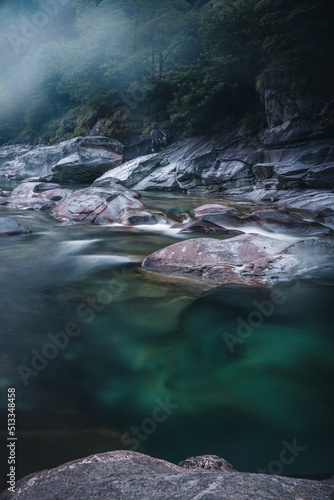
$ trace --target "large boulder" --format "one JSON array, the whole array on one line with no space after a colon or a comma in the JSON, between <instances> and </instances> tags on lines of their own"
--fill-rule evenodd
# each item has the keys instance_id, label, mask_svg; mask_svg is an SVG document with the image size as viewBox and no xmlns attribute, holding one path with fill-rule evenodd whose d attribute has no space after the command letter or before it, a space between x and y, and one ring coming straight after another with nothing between
<instances>
[{"instance_id":1,"label":"large boulder","mask_svg":"<svg viewBox=\"0 0 334 500\"><path fill-rule=\"evenodd\" d=\"M330 480L320 482L316 481L258 474L232 472L223 468L211 470L207 468L203 470L183 468L168 462L135 452L125 451L115 451L94 455L67 463L53 469L40 472L26 477L17 482L13 493L6 489L0 496L0 500L81 500L85 499L96 500L191 500L195 499L226 500L249 500L253 499L266 500L331 500L334 494L334 482Z\"/></svg>"},{"instance_id":2,"label":"large boulder","mask_svg":"<svg viewBox=\"0 0 334 500\"><path fill-rule=\"evenodd\" d=\"M56 164L63 158L76 152L78 145L82 139L81 137L65 141L53 146L48 146L28 147L24 154L22 154L22 147L15 146L8 146L2 149L2 159L0 155L0 179L13 180L23 180L29 177L34 176L42 177L49 174L52 167Z\"/></svg>"},{"instance_id":3,"label":"large boulder","mask_svg":"<svg viewBox=\"0 0 334 500\"><path fill-rule=\"evenodd\" d=\"M23 180L29 177L33 176L56 182L75 182L90 183L105 172L114 167L119 165L122 161L123 148L122 144L115 140L102 137L78 137L52 146L31 147L15 146L7 146L0 149L0 179L13 180Z\"/></svg>"},{"instance_id":4,"label":"large boulder","mask_svg":"<svg viewBox=\"0 0 334 500\"><path fill-rule=\"evenodd\" d=\"M143 262L143 268L149 271L174 275L178 277L191 278L214 284L224 284L231 283L249 285L267 285L282 281L287 281L294 278L329 277L334 277L334 243L317 239L311 239L292 241L285 241L254 234L246 234L225 240L221 240L209 238L199 238L177 243L162 249L148 256Z\"/></svg>"},{"instance_id":5,"label":"large boulder","mask_svg":"<svg viewBox=\"0 0 334 500\"><path fill-rule=\"evenodd\" d=\"M23 209L40 210L54 207L58 202L68 197L73 191L66 189L62 189L60 185L51 183L41 182L26 182L21 184L13 190L9 196L0 201L0 205L9 207L15 209Z\"/></svg>"},{"instance_id":6,"label":"large boulder","mask_svg":"<svg viewBox=\"0 0 334 500\"><path fill-rule=\"evenodd\" d=\"M167 221L163 214L151 212L140 201L137 194L127 189L121 185L112 185L108 187L91 187L73 192L65 199L56 204L53 210L53 215L58 219L69 222L83 223L106 224L115 222L128 225L149 224L154 224L162 220Z\"/></svg>"},{"instance_id":7,"label":"large boulder","mask_svg":"<svg viewBox=\"0 0 334 500\"><path fill-rule=\"evenodd\" d=\"M52 167L49 175L45 176L49 181L56 182L92 183L96 179L111 169L121 165L123 158L123 152L124 148L122 144L115 140L102 137L92 137L83 138L78 144L76 152L62 159Z\"/></svg>"},{"instance_id":8,"label":"large boulder","mask_svg":"<svg viewBox=\"0 0 334 500\"><path fill-rule=\"evenodd\" d=\"M241 229L251 226L255 228L261 228L270 232L289 234L324 236L332 234L332 230L328 227L316 221L305 220L300 214L294 213L290 213L285 207L279 206L266 206L262 208L254 209L250 213L246 214L234 207L229 205L216 203L204 205L197 208L193 211L194 216L199 220L192 223L192 225L207 224L213 224L220 227L227 232L227 228L233 228L237 227Z\"/></svg>"},{"instance_id":9,"label":"large boulder","mask_svg":"<svg viewBox=\"0 0 334 500\"><path fill-rule=\"evenodd\" d=\"M32 232L29 229L22 225L16 222L10 218L5 218L1 217L0 220L0 236L16 235L21 234L28 234Z\"/></svg>"}]
</instances>

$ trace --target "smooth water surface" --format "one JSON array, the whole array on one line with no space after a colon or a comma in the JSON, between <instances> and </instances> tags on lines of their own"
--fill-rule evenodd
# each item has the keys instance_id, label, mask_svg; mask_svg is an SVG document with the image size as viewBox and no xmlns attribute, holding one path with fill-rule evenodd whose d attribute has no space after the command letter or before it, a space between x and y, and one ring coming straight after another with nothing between
<instances>
[{"instance_id":1,"label":"smooth water surface","mask_svg":"<svg viewBox=\"0 0 334 500\"><path fill-rule=\"evenodd\" d=\"M140 266L142 259L151 252L186 238L167 226L128 228L116 225L105 227L64 225L51 218L46 212L18 211L2 208L0 216L10 216L33 230L31 235L2 238L0 242L1 344L0 386L2 393L1 429L6 429L6 395L8 386L17 390L17 477L94 453L119 449L131 449L176 462L189 456L209 453L221 455L238 469L252 471L263 469L288 475L311 474L333 471L333 321L334 287L331 281L296 282L275 286L281 297L280 304L272 303L271 287L222 286L211 290L191 282L172 280L143 271ZM182 212L218 198L153 193L142 198L145 205L165 211ZM285 442L304 448L288 465L276 465ZM5 486L7 464L3 463L1 488ZM6 432L1 432L1 443L5 442ZM48 358L44 367L42 355Z\"/></svg>"}]
</instances>

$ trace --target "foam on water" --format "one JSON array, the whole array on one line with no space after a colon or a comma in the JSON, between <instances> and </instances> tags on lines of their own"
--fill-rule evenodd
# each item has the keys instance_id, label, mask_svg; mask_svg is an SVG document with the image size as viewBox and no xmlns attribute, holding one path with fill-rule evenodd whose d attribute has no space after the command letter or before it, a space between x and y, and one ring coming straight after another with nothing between
<instances>
[{"instance_id":1,"label":"foam on water","mask_svg":"<svg viewBox=\"0 0 334 500\"><path fill-rule=\"evenodd\" d=\"M64 241L60 243L59 242L57 246L61 248L60 249L63 254L69 254L78 253L85 249L86 248L98 242L100 242L103 240L99 239L91 239L89 240L74 240Z\"/></svg>"},{"instance_id":2,"label":"foam on water","mask_svg":"<svg viewBox=\"0 0 334 500\"><path fill-rule=\"evenodd\" d=\"M232 230L239 229L243 232L247 234L255 233L256 234L283 241L290 241L292 242L301 240L306 238L303 238L289 235L282 233L271 232L255 226L243 226L239 228L234 227L225 225L226 229L230 229Z\"/></svg>"}]
</instances>

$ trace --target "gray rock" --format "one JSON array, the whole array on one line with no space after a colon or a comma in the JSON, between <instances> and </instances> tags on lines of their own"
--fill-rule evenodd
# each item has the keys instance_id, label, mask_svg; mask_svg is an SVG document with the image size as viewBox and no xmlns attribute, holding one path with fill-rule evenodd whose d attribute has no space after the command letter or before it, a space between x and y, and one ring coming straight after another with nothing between
<instances>
[{"instance_id":1,"label":"gray rock","mask_svg":"<svg viewBox=\"0 0 334 500\"><path fill-rule=\"evenodd\" d=\"M62 189L61 185L35 182L27 182L21 184L11 192L9 196L0 202L1 205L17 209L23 209L40 210L54 207L56 203L68 197L73 192L70 190Z\"/></svg>"},{"instance_id":2,"label":"gray rock","mask_svg":"<svg viewBox=\"0 0 334 500\"><path fill-rule=\"evenodd\" d=\"M17 146L9 146L5 148L5 152L2 150L3 155L0 161L0 179L15 180L22 180L31 176L37 176L42 177L49 174L53 166L63 158L72 154L77 151L78 145L82 139L81 137L65 141L53 146L46 146L30 148L22 155L20 150L17 153ZM7 152L7 157L4 153Z\"/></svg>"},{"instance_id":3,"label":"gray rock","mask_svg":"<svg viewBox=\"0 0 334 500\"><path fill-rule=\"evenodd\" d=\"M266 285L281 281L287 281L294 278L327 277L334 276L334 243L317 239L312 239L293 241L284 241L253 234L247 234L224 240L205 238L199 238L177 243L162 249L148 256L143 262L143 268L147 270L186 278L190 278L216 284L232 283L250 285Z\"/></svg>"},{"instance_id":4,"label":"gray rock","mask_svg":"<svg viewBox=\"0 0 334 500\"><path fill-rule=\"evenodd\" d=\"M325 103L322 97L314 95L307 95L294 99L289 96L282 95L273 89L266 89L264 95L266 115L269 127L274 127L290 120L299 118L300 119L305 119L314 114L320 114L325 105Z\"/></svg>"},{"instance_id":5,"label":"gray rock","mask_svg":"<svg viewBox=\"0 0 334 500\"><path fill-rule=\"evenodd\" d=\"M8 235L12 235L25 234L31 233L31 230L9 218L5 218L1 217L0 220L0 236Z\"/></svg>"},{"instance_id":6,"label":"gray rock","mask_svg":"<svg viewBox=\"0 0 334 500\"><path fill-rule=\"evenodd\" d=\"M100 179L111 178L115 183L119 182L132 189L141 190L189 190L201 186L207 189L218 189L238 186L245 182L249 182L253 179L252 166L261 156L260 144L256 141L245 141L240 136L240 131L238 130L211 145L210 137L203 137L187 139L176 143L162 152L141 157L126 163L106 174Z\"/></svg>"},{"instance_id":7,"label":"gray rock","mask_svg":"<svg viewBox=\"0 0 334 500\"><path fill-rule=\"evenodd\" d=\"M76 152L62 159L55 165L51 169L51 173L47 177L48 180L55 182L90 183L111 169L121 165L123 158L123 145L116 140L103 137L86 137L78 145Z\"/></svg>"},{"instance_id":8,"label":"gray rock","mask_svg":"<svg viewBox=\"0 0 334 500\"><path fill-rule=\"evenodd\" d=\"M333 498L334 486L333 481L315 481L257 474L203 470L188 470L167 462L134 452L126 451L116 451L91 456L62 465L56 468L30 475L16 483L15 493L11 493L7 490L0 495L0 500L81 500L85 499L96 500L191 500L198 499L223 500L302 500L329 500Z\"/></svg>"},{"instance_id":9,"label":"gray rock","mask_svg":"<svg viewBox=\"0 0 334 500\"><path fill-rule=\"evenodd\" d=\"M139 201L137 195L123 186L119 185L113 185L109 188L95 187L93 186L85 189L74 191L67 197L55 205L52 212L56 218L67 222L103 224L111 223L115 222L128 225L156 223L165 216L150 211Z\"/></svg>"},{"instance_id":10,"label":"gray rock","mask_svg":"<svg viewBox=\"0 0 334 500\"><path fill-rule=\"evenodd\" d=\"M183 229L181 229L180 234L190 234L194 233L196 234L201 233L212 234L216 234L222 236L233 237L241 234L243 232L225 228L211 222L201 221L191 222L184 225Z\"/></svg>"},{"instance_id":11,"label":"gray rock","mask_svg":"<svg viewBox=\"0 0 334 500\"><path fill-rule=\"evenodd\" d=\"M252 216L247 216L242 212L234 207L229 205L221 204L208 204L199 207L194 210L193 213L195 217L200 219L203 222L209 222L214 224L223 228L226 226L235 227L239 227L243 225L249 225L253 220Z\"/></svg>"},{"instance_id":12,"label":"gray rock","mask_svg":"<svg viewBox=\"0 0 334 500\"><path fill-rule=\"evenodd\" d=\"M224 459L216 455L203 455L201 456L190 457L185 460L181 461L178 465L183 468L190 470L204 470L226 472L236 472L236 469Z\"/></svg>"},{"instance_id":13,"label":"gray rock","mask_svg":"<svg viewBox=\"0 0 334 500\"><path fill-rule=\"evenodd\" d=\"M317 222L307 221L303 219L301 215L297 214L292 214L285 208L266 207L252 212L252 216L254 220L252 224L256 225L268 231L271 231L288 234L298 234L319 236L332 235L333 233L331 229Z\"/></svg>"},{"instance_id":14,"label":"gray rock","mask_svg":"<svg viewBox=\"0 0 334 500\"><path fill-rule=\"evenodd\" d=\"M51 181L60 182L91 182L105 172L121 163L123 151L123 146L117 141L103 137L79 137L65 141L53 146L31 147L25 148L18 146L7 146L0 149L0 179L15 180L22 180L28 177L35 176Z\"/></svg>"}]
</instances>

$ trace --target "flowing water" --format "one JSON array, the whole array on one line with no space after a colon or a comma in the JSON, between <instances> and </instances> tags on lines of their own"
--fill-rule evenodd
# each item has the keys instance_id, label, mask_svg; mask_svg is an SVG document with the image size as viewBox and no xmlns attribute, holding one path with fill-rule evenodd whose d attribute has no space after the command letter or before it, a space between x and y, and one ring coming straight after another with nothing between
<instances>
[{"instance_id":1,"label":"flowing water","mask_svg":"<svg viewBox=\"0 0 334 500\"><path fill-rule=\"evenodd\" d=\"M16 211L2 207L0 216L9 216L33 230L31 235L2 238L0 242L1 338L0 370L1 410L1 429L6 430L6 396L8 387L15 387L17 394L17 477L94 453L119 449L132 449L175 462L190 456L210 453L222 456L240 470L277 472L286 475L311 474L333 471L333 310L334 288L332 281L295 282L274 287L222 286L211 290L191 282L167 279L142 270L139 263L149 253L187 237L166 226L127 228L117 225L104 227L63 225L44 212ZM164 211L183 212L216 198L154 193L143 197L144 204ZM1 431L2 489L5 485L6 464L4 455L6 432ZM281 463L282 450L297 445L299 449L287 453L288 462ZM273 303L273 289L281 296L279 303Z\"/></svg>"}]
</instances>

